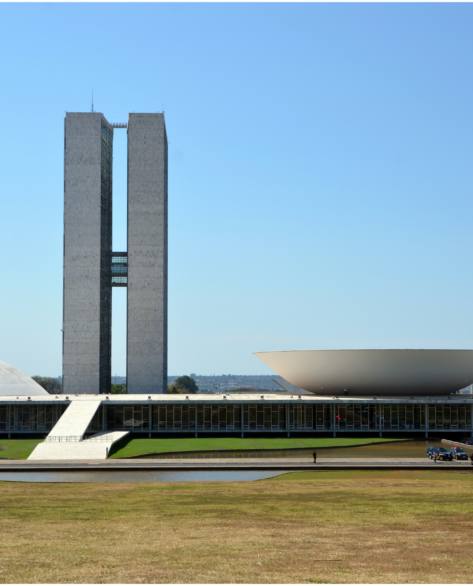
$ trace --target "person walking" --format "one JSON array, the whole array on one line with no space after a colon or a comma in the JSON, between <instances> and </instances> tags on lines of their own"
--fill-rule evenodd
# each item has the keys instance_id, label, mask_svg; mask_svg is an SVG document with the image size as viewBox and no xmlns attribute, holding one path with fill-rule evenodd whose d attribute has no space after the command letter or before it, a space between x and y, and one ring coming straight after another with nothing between
<instances>
[{"instance_id":1,"label":"person walking","mask_svg":"<svg viewBox=\"0 0 473 586\"><path fill-rule=\"evenodd\" d=\"M315 465L317 461L317 454L314 450L313 455L313 461Z\"/></svg>"}]
</instances>

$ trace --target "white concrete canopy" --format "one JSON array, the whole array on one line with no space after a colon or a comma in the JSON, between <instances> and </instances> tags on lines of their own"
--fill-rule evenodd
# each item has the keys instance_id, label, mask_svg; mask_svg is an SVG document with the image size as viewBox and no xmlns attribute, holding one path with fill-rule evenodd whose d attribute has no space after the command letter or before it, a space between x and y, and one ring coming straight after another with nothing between
<instances>
[{"instance_id":1,"label":"white concrete canopy","mask_svg":"<svg viewBox=\"0 0 473 586\"><path fill-rule=\"evenodd\" d=\"M0 396L29 396L48 395L48 392L29 376L23 373L14 367L4 362L0 361Z\"/></svg>"}]
</instances>

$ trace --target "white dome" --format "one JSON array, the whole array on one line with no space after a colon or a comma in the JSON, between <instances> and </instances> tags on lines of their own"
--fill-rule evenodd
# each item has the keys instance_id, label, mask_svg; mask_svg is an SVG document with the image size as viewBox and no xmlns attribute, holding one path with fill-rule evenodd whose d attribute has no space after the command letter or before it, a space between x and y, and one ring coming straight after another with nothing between
<instances>
[{"instance_id":1,"label":"white dome","mask_svg":"<svg viewBox=\"0 0 473 586\"><path fill-rule=\"evenodd\" d=\"M457 391L473 383L473 350L456 350L386 349L380 350L359 349L355 350L323 350L256 352L257 357L275 371L288 382L318 395L379 396L436 395L446 395Z\"/></svg>"},{"instance_id":2,"label":"white dome","mask_svg":"<svg viewBox=\"0 0 473 586\"><path fill-rule=\"evenodd\" d=\"M7 363L0 361L0 396L19 396L48 395L48 392L30 377Z\"/></svg>"}]
</instances>

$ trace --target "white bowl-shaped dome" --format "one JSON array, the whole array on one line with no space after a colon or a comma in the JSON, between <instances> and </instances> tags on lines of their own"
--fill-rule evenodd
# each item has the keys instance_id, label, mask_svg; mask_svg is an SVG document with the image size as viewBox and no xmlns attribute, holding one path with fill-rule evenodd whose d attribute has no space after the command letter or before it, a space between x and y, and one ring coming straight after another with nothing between
<instances>
[{"instance_id":1,"label":"white bowl-shaped dome","mask_svg":"<svg viewBox=\"0 0 473 586\"><path fill-rule=\"evenodd\" d=\"M0 361L0 396L19 396L48 395L47 391L31 378L14 367L4 362Z\"/></svg>"},{"instance_id":2,"label":"white bowl-shaped dome","mask_svg":"<svg viewBox=\"0 0 473 586\"><path fill-rule=\"evenodd\" d=\"M460 390L473 382L473 350L432 350L390 349L368 350L319 350L256 352L257 357L290 383L319 395L383 396L434 395L446 395Z\"/></svg>"}]
</instances>

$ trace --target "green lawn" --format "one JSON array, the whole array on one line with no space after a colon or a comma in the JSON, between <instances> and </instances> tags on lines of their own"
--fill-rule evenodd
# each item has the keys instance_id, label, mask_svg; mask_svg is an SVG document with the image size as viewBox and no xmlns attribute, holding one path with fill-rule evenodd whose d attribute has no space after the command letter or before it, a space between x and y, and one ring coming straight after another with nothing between
<instances>
[{"instance_id":1,"label":"green lawn","mask_svg":"<svg viewBox=\"0 0 473 586\"><path fill-rule=\"evenodd\" d=\"M316 449L336 447L351 447L369 444L376 444L402 440L390 438L291 438L245 438L218 437L214 438L171 438L131 439L128 443L113 454L112 458L128 458L151 454L155 454L183 452L219 451L272 450L301 449Z\"/></svg>"},{"instance_id":2,"label":"green lawn","mask_svg":"<svg viewBox=\"0 0 473 586\"><path fill-rule=\"evenodd\" d=\"M0 459L26 459L30 454L36 445L42 441L42 439L0 439Z\"/></svg>"},{"instance_id":3,"label":"green lawn","mask_svg":"<svg viewBox=\"0 0 473 586\"><path fill-rule=\"evenodd\" d=\"M152 454L158 454L186 452L221 451L272 450L346 448L405 440L390 438L306 438L243 438L216 437L212 438L171 438L131 439L127 444L115 452L111 457L116 458L129 458ZM0 439L0 459L26 459L41 439Z\"/></svg>"}]
</instances>

